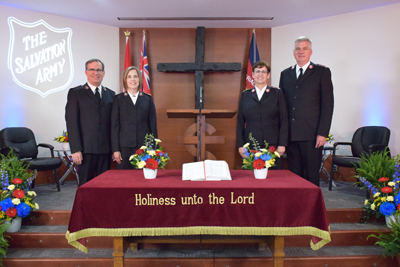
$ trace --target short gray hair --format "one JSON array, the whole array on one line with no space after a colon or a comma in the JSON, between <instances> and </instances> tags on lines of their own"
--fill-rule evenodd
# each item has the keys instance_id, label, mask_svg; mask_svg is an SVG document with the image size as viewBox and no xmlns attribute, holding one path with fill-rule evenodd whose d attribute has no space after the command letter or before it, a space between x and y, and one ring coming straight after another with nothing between
<instances>
[{"instance_id":1,"label":"short gray hair","mask_svg":"<svg viewBox=\"0 0 400 267\"><path fill-rule=\"evenodd\" d=\"M300 42L305 41L309 42L310 43L310 47L312 47L312 40L310 38L303 36L301 36L297 38L294 43L295 45Z\"/></svg>"}]
</instances>

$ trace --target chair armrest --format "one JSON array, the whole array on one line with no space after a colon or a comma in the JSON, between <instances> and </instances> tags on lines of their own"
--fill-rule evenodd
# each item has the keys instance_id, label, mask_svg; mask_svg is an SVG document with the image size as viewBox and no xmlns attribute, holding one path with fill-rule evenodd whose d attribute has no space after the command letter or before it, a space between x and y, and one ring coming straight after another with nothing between
<instances>
[{"instance_id":1,"label":"chair armrest","mask_svg":"<svg viewBox=\"0 0 400 267\"><path fill-rule=\"evenodd\" d=\"M350 142L335 142L333 145L333 151L332 156L335 156L336 154L337 145L338 146L344 146L342 145L352 146L352 143Z\"/></svg>"},{"instance_id":2,"label":"chair armrest","mask_svg":"<svg viewBox=\"0 0 400 267\"><path fill-rule=\"evenodd\" d=\"M370 155L375 152L380 152L385 151L386 148L388 152L389 157L390 155L390 151L389 147L386 146L381 144L373 144L369 145L369 153Z\"/></svg>"},{"instance_id":3,"label":"chair armrest","mask_svg":"<svg viewBox=\"0 0 400 267\"><path fill-rule=\"evenodd\" d=\"M46 143L41 143L36 146L41 147L49 148L51 153L51 157L55 158L54 157L54 153L53 149L54 151L54 146L51 145Z\"/></svg>"}]
</instances>

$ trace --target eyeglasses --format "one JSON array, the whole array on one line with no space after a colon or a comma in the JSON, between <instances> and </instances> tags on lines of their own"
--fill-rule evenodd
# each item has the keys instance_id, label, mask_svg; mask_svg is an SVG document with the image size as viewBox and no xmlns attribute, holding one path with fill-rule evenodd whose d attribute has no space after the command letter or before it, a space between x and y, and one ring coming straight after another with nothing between
<instances>
[{"instance_id":1,"label":"eyeglasses","mask_svg":"<svg viewBox=\"0 0 400 267\"><path fill-rule=\"evenodd\" d=\"M87 69L88 72L95 73L96 72L101 73L105 70L99 69Z\"/></svg>"},{"instance_id":2,"label":"eyeglasses","mask_svg":"<svg viewBox=\"0 0 400 267\"><path fill-rule=\"evenodd\" d=\"M264 71L257 70L253 72L256 72L254 73L260 74L260 73L264 74L269 73L267 71L263 70Z\"/></svg>"}]
</instances>

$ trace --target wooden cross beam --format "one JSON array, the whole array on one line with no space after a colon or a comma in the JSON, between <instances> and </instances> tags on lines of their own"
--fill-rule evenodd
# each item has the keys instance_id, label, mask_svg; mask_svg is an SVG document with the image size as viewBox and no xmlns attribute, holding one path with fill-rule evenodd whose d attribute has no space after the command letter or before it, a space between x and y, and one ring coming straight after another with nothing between
<instances>
[{"instance_id":1,"label":"wooden cross beam","mask_svg":"<svg viewBox=\"0 0 400 267\"><path fill-rule=\"evenodd\" d=\"M195 72L195 109L204 108L204 101L200 102L200 91L202 87L204 90L204 72L218 72L237 71L241 71L241 63L235 62L231 63L209 62L204 62L205 46L205 27L197 27L196 32L196 46L195 63L157 63L157 70L163 72ZM204 99L204 93L203 96Z\"/></svg>"}]
</instances>

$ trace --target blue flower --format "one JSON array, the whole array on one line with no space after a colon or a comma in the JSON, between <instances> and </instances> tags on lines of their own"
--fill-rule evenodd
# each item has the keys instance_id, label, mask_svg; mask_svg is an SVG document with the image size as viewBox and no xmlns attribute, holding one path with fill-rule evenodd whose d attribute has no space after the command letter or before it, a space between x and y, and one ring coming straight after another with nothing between
<instances>
[{"instance_id":1,"label":"blue flower","mask_svg":"<svg viewBox=\"0 0 400 267\"><path fill-rule=\"evenodd\" d=\"M0 202L1 209L2 211L6 211L8 208L15 207L15 206L12 202L11 198L7 198Z\"/></svg>"},{"instance_id":2,"label":"blue flower","mask_svg":"<svg viewBox=\"0 0 400 267\"><path fill-rule=\"evenodd\" d=\"M394 201L395 199L395 204L398 205L400 204L400 194L399 194L395 196Z\"/></svg>"},{"instance_id":3,"label":"blue flower","mask_svg":"<svg viewBox=\"0 0 400 267\"><path fill-rule=\"evenodd\" d=\"M16 208L18 217L25 217L29 215L31 211L31 210L30 206L25 203L24 204L23 202L16 206Z\"/></svg>"},{"instance_id":4,"label":"blue flower","mask_svg":"<svg viewBox=\"0 0 400 267\"><path fill-rule=\"evenodd\" d=\"M145 155L141 158L141 161L145 161L150 158L150 155L147 154Z\"/></svg>"},{"instance_id":5,"label":"blue flower","mask_svg":"<svg viewBox=\"0 0 400 267\"><path fill-rule=\"evenodd\" d=\"M245 149L245 153L246 157L249 157L250 155L250 153L248 149Z\"/></svg>"},{"instance_id":6,"label":"blue flower","mask_svg":"<svg viewBox=\"0 0 400 267\"><path fill-rule=\"evenodd\" d=\"M394 214L396 212L396 208L394 204L392 203L387 202L383 202L380 207L379 210L382 214L386 216Z\"/></svg>"},{"instance_id":7,"label":"blue flower","mask_svg":"<svg viewBox=\"0 0 400 267\"><path fill-rule=\"evenodd\" d=\"M260 157L263 161L267 161L271 159L273 157L270 155L262 154Z\"/></svg>"}]
</instances>

